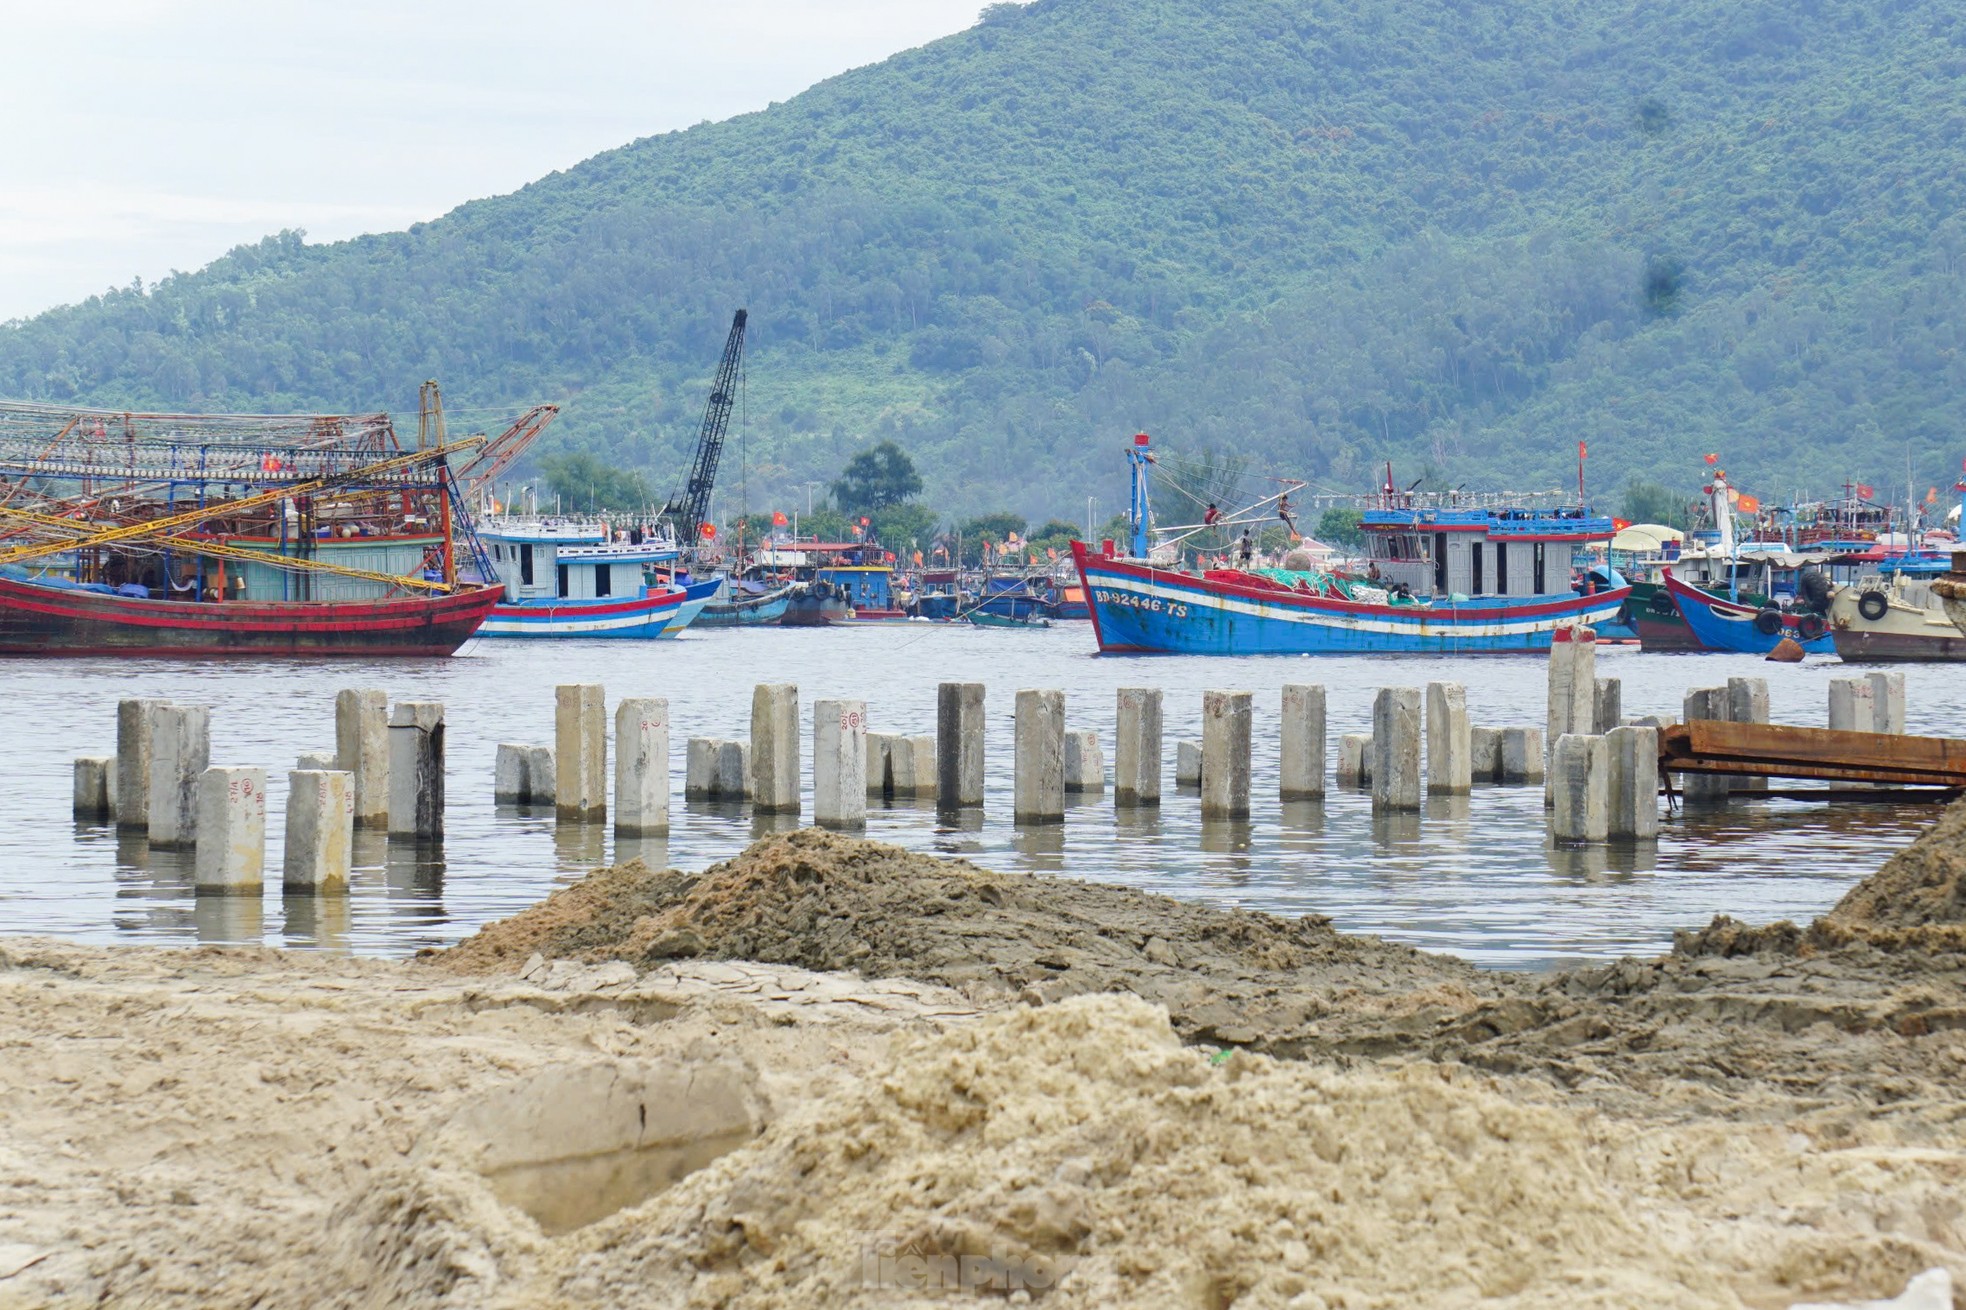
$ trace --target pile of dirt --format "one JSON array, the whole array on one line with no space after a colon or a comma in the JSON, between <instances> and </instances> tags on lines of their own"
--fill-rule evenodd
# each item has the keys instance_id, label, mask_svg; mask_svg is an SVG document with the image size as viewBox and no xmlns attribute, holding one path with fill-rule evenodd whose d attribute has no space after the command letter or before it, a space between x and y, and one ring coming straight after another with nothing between
<instances>
[{"instance_id":1,"label":"pile of dirt","mask_svg":"<svg viewBox=\"0 0 1966 1310\"><path fill-rule=\"evenodd\" d=\"M641 1207L598 1224L551 1253L528 1293L555 1304L755 1307L942 1304L956 1297L1027 1295L1047 1306L1290 1307L1464 1306L1582 1308L1784 1306L1817 1288L1895 1290L1911 1274L1947 1259L1965 1237L1945 1164L1909 1161L1891 1177L1809 1167L1774 1134L1740 1161L1759 1174L1786 1169L1777 1199L1734 1192L1733 1170L1699 1158L1708 1141L1696 1133L1637 1145L1633 1133L1463 1069L1421 1067L1348 1069L1241 1054L1224 1061L1180 1044L1159 1010L1127 997L1080 997L1054 1007L1022 1008L895 1044L882 1074L800 1107L765 1133ZM1927 1224L1840 1225L1838 1213L1873 1219L1881 1204L1904 1214L1912 1204L1936 1206ZM1801 1204L1826 1208L1798 1223Z\"/></svg>"},{"instance_id":2,"label":"pile of dirt","mask_svg":"<svg viewBox=\"0 0 1966 1310\"><path fill-rule=\"evenodd\" d=\"M1371 938L1340 934L1322 917L1289 918L1234 909L1226 910L1068 878L1003 874L811 828L767 838L698 876L627 866L598 873L428 959L441 969L470 973L514 972L533 954L586 961L621 960L642 969L691 955L790 964L813 970L854 970L866 977L905 977L952 986L980 999L1009 996L1043 1004L1086 993L1125 992L1165 1005L1187 1040L1293 1052L1318 1044L1318 1023L1343 1009L1371 1009L1385 1034L1428 1032L1442 1015L1459 1013L1508 983L1462 962Z\"/></svg>"},{"instance_id":3,"label":"pile of dirt","mask_svg":"<svg viewBox=\"0 0 1966 1310\"><path fill-rule=\"evenodd\" d=\"M1845 895L1819 923L1860 930L1920 928L1934 926L1966 926L1966 801L1949 806L1932 828Z\"/></svg>"},{"instance_id":4,"label":"pile of dirt","mask_svg":"<svg viewBox=\"0 0 1966 1310\"><path fill-rule=\"evenodd\" d=\"M1225 910L1067 878L1004 874L815 830L773 836L697 877L631 866L602 871L431 959L438 968L468 973L515 972L530 955L650 967L680 956L751 960L948 984L986 1006L1009 998L1040 1005L1087 993L1128 993L1166 1007L1183 1040L1294 1057L1451 1061L1498 1073L1531 1074L1629 1111L1651 1102L1691 1106L1691 1112L1767 1118L1800 1101L1829 1099L1883 1110L1947 1096L1966 1070L1966 924L1942 919L1965 881L1966 805L1961 805L1816 924L1751 927L1725 918L1680 938L1670 955L1537 975L1484 972L1450 958L1334 931L1327 920Z\"/></svg>"},{"instance_id":5,"label":"pile of dirt","mask_svg":"<svg viewBox=\"0 0 1966 1310\"><path fill-rule=\"evenodd\" d=\"M1926 833L1849 892L1830 912L1805 927L1788 922L1750 926L1723 915L1701 930L1679 934L1669 956L1555 973L1511 996L1486 1002L1415 1049L1430 1058L1459 1060L1499 1072L1536 1072L1570 1086L1591 1084L1627 1097L1715 1093L1751 1106L1770 1089L1792 1098L1874 1107L1914 1106L1951 1097L1966 1069L1966 801L1949 807Z\"/></svg>"}]
</instances>

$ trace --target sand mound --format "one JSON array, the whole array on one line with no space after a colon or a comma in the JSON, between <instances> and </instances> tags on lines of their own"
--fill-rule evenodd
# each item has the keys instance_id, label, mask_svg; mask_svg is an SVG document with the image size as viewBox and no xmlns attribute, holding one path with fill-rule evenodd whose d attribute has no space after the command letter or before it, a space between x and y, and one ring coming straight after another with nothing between
<instances>
[{"instance_id":1,"label":"sand mound","mask_svg":"<svg viewBox=\"0 0 1966 1310\"><path fill-rule=\"evenodd\" d=\"M1040 1003L1093 992L1126 992L1166 1005L1184 1038L1289 1052L1316 1040L1313 1029L1338 1006L1379 999L1397 1008L1397 1024L1426 1027L1429 1013L1458 1012L1495 988L1494 978L1460 962L1369 938L1340 935L1321 916L1297 919L1210 907L1072 879L1004 874L813 829L770 837L698 876L652 872L638 865L603 871L429 959L441 969L471 973L510 972L535 952L549 959L620 960L641 968L692 955L791 964L814 970L854 970L867 977L907 977L961 988L972 995L1012 995Z\"/></svg>"},{"instance_id":2,"label":"sand mound","mask_svg":"<svg viewBox=\"0 0 1966 1310\"><path fill-rule=\"evenodd\" d=\"M1181 1044L1161 1011L1128 997L1082 997L1055 1007L1018 1010L896 1045L889 1069L703 1170L652 1203L591 1229L557 1290L576 1303L637 1304L665 1269L689 1279L669 1303L753 1306L913 1303L907 1295L969 1285L1002 1294L1021 1283L1052 1305L1265 1306L1724 1306L1741 1304L1704 1264L1663 1253L1664 1235L1646 1208L1610 1188L1576 1119L1562 1110L1510 1101L1484 1078L1433 1068L1347 1074L1243 1054L1221 1061Z\"/></svg>"},{"instance_id":3,"label":"sand mound","mask_svg":"<svg viewBox=\"0 0 1966 1310\"><path fill-rule=\"evenodd\" d=\"M1829 925L1858 928L1910 928L1937 925L1966 925L1966 800L1950 805L1931 829L1844 896L1821 921Z\"/></svg>"}]
</instances>

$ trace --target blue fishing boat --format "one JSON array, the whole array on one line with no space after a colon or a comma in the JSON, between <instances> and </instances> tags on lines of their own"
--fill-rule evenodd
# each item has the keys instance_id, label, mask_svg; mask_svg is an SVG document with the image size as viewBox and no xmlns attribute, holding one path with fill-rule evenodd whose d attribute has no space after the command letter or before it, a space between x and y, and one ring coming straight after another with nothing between
<instances>
[{"instance_id":1,"label":"blue fishing boat","mask_svg":"<svg viewBox=\"0 0 1966 1310\"><path fill-rule=\"evenodd\" d=\"M693 581L685 574L668 579L670 585L680 587L684 593L684 599L676 614L668 623L664 636L675 636L699 618L723 589L723 578L714 577L703 581Z\"/></svg>"},{"instance_id":2,"label":"blue fishing boat","mask_svg":"<svg viewBox=\"0 0 1966 1310\"><path fill-rule=\"evenodd\" d=\"M733 627L777 625L784 616L791 602L791 584L775 584L747 579L728 578L720 580L723 589L708 602L695 622L704 627Z\"/></svg>"},{"instance_id":3,"label":"blue fishing boat","mask_svg":"<svg viewBox=\"0 0 1966 1310\"><path fill-rule=\"evenodd\" d=\"M909 607L910 617L936 621L949 621L957 619L968 609L970 601L961 590L959 573L953 569L924 572L918 577L918 588Z\"/></svg>"},{"instance_id":4,"label":"blue fishing boat","mask_svg":"<svg viewBox=\"0 0 1966 1310\"><path fill-rule=\"evenodd\" d=\"M1132 477L1130 557L1122 558L1110 544L1096 552L1077 542L1072 552L1088 596L1096 640L1101 651L1236 654L1404 653L1451 654L1547 650L1558 627L1605 622L1616 615L1629 594L1628 586L1583 593L1570 588L1569 559L1577 544L1611 538L1613 521L1578 507L1529 508L1475 505L1445 498L1415 498L1390 486L1361 520L1373 547L1366 577L1290 569L1182 569L1172 543L1153 546L1147 481L1153 457L1144 433L1128 451Z\"/></svg>"},{"instance_id":5,"label":"blue fishing boat","mask_svg":"<svg viewBox=\"0 0 1966 1310\"><path fill-rule=\"evenodd\" d=\"M478 633L486 637L652 639L674 637L694 615L683 613L692 600L689 589L657 579L654 570L677 559L679 552L666 540L633 539L598 521L508 518L490 522L480 533L505 590L505 599L495 606ZM704 589L696 610L706 601L714 584Z\"/></svg>"},{"instance_id":6,"label":"blue fishing boat","mask_svg":"<svg viewBox=\"0 0 1966 1310\"><path fill-rule=\"evenodd\" d=\"M980 598L974 607L978 612L1016 620L1023 620L1048 616L1049 607L1045 596L1031 585L1031 580L1022 573L1008 575L990 575L983 578Z\"/></svg>"},{"instance_id":7,"label":"blue fishing boat","mask_svg":"<svg viewBox=\"0 0 1966 1310\"><path fill-rule=\"evenodd\" d=\"M1821 613L1785 610L1771 604L1757 606L1691 587L1668 570L1663 579L1666 589L1703 649L1765 655L1785 638L1793 638L1807 653L1830 654L1834 645L1827 620Z\"/></svg>"}]
</instances>

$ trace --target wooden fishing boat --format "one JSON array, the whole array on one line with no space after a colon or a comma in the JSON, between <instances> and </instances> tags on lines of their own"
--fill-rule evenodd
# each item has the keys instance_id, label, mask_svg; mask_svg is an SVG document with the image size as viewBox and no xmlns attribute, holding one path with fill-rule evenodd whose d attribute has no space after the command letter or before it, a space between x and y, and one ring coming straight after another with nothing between
<instances>
[{"instance_id":1,"label":"wooden fishing boat","mask_svg":"<svg viewBox=\"0 0 1966 1310\"><path fill-rule=\"evenodd\" d=\"M110 589L0 576L0 654L50 656L106 655L164 657L202 656L313 657L448 656L471 637L503 595L497 586L477 586L448 594L359 601L188 601L136 598Z\"/></svg>"},{"instance_id":2,"label":"wooden fishing boat","mask_svg":"<svg viewBox=\"0 0 1966 1310\"><path fill-rule=\"evenodd\" d=\"M1942 600L1933 593L1930 582L1901 576L1891 581L1878 578L1840 587L1832 598L1828 615L1833 645L1840 658L1848 662L1921 662L1966 660L1966 637L1947 615Z\"/></svg>"},{"instance_id":3,"label":"wooden fishing boat","mask_svg":"<svg viewBox=\"0 0 1966 1310\"><path fill-rule=\"evenodd\" d=\"M696 621L699 626L706 628L777 625L783 617L790 603L792 587L788 584L775 587L736 579L722 579L722 594L710 596Z\"/></svg>"},{"instance_id":4,"label":"wooden fishing boat","mask_svg":"<svg viewBox=\"0 0 1966 1310\"><path fill-rule=\"evenodd\" d=\"M656 567L675 562L681 553L665 540L622 539L602 520L512 517L490 521L481 533L505 591L505 599L494 610L483 628L484 636L508 638L661 639L676 636L702 607L710 589L702 589L693 608L686 588L655 579Z\"/></svg>"},{"instance_id":5,"label":"wooden fishing boat","mask_svg":"<svg viewBox=\"0 0 1966 1310\"><path fill-rule=\"evenodd\" d=\"M1014 616L977 609L963 615L965 621L977 627L1022 629L1047 628L1051 626L1050 620L1037 615Z\"/></svg>"},{"instance_id":6,"label":"wooden fishing boat","mask_svg":"<svg viewBox=\"0 0 1966 1310\"><path fill-rule=\"evenodd\" d=\"M1278 569L1181 569L1171 549L1150 543L1147 479L1149 439L1142 433L1128 452L1132 469L1131 558L1073 542L1073 554L1089 599L1095 636L1101 651L1205 654L1466 653L1547 650L1560 627L1610 621L1631 594L1627 586L1581 594L1570 587L1570 555L1578 543L1611 539L1613 520L1578 507L1531 508L1423 502L1391 488L1361 518L1373 550L1370 577L1360 578Z\"/></svg>"},{"instance_id":7,"label":"wooden fishing boat","mask_svg":"<svg viewBox=\"0 0 1966 1310\"><path fill-rule=\"evenodd\" d=\"M1807 653L1828 654L1833 648L1828 622L1822 615L1809 611L1786 611L1771 605L1746 604L1699 590L1679 580L1669 570L1664 579L1669 592L1704 650L1766 655L1785 638L1794 639Z\"/></svg>"},{"instance_id":8,"label":"wooden fishing boat","mask_svg":"<svg viewBox=\"0 0 1966 1310\"><path fill-rule=\"evenodd\" d=\"M489 449L485 436L446 440L434 384L427 384L418 447L403 451L386 416L114 415L0 403L0 474L34 489L30 497L0 499L0 654L49 656L448 656L476 631L502 596L466 509L451 457ZM506 434L517 442L543 421L535 410Z\"/></svg>"}]
</instances>

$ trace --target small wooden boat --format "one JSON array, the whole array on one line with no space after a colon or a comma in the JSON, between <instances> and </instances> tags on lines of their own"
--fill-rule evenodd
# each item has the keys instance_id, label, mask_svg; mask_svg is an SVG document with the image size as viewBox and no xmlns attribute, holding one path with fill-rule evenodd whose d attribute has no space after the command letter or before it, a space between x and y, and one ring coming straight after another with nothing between
<instances>
[{"instance_id":1,"label":"small wooden boat","mask_svg":"<svg viewBox=\"0 0 1966 1310\"><path fill-rule=\"evenodd\" d=\"M1051 626L1050 620L1040 616L1030 615L1018 617L979 609L971 611L962 617L965 621L975 626L991 628L1013 628L1018 629L1047 628Z\"/></svg>"},{"instance_id":2,"label":"small wooden boat","mask_svg":"<svg viewBox=\"0 0 1966 1310\"><path fill-rule=\"evenodd\" d=\"M709 628L777 625L785 614L791 599L791 585L771 586L727 578L722 594L709 599L696 621L699 627Z\"/></svg>"},{"instance_id":3,"label":"small wooden boat","mask_svg":"<svg viewBox=\"0 0 1966 1310\"><path fill-rule=\"evenodd\" d=\"M1786 611L1771 605L1746 604L1700 590L1680 581L1669 570L1664 579L1669 592L1704 650L1766 655L1785 638L1794 639L1807 653L1828 654L1834 646L1826 618L1812 611Z\"/></svg>"}]
</instances>

